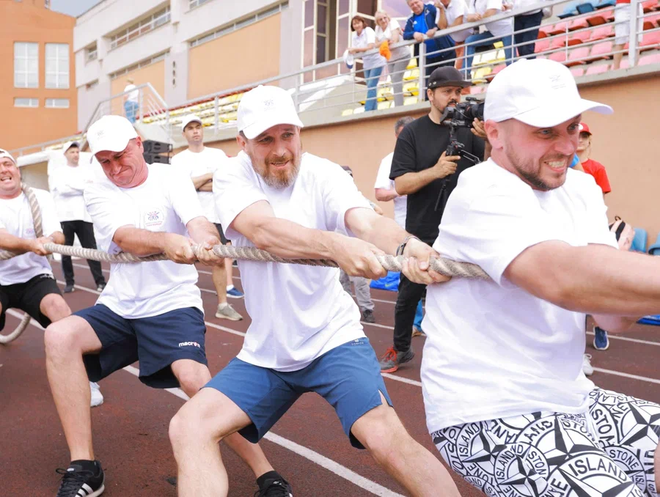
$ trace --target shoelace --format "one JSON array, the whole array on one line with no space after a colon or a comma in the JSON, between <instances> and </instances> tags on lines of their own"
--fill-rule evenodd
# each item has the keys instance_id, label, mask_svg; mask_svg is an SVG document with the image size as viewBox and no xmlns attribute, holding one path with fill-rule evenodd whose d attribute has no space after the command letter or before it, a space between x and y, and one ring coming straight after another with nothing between
<instances>
[{"instance_id":1,"label":"shoelace","mask_svg":"<svg viewBox=\"0 0 660 497\"><path fill-rule=\"evenodd\" d=\"M269 484L266 488L258 490L254 495L254 497L290 497L291 494L287 488L287 486L283 481L279 480L275 480Z\"/></svg>"},{"instance_id":2,"label":"shoelace","mask_svg":"<svg viewBox=\"0 0 660 497\"><path fill-rule=\"evenodd\" d=\"M70 471L66 468L57 468L56 473L63 475L62 481L56 497L78 497L80 488L82 484L86 483L86 475L94 476L92 472L84 470Z\"/></svg>"},{"instance_id":3,"label":"shoelace","mask_svg":"<svg viewBox=\"0 0 660 497\"><path fill-rule=\"evenodd\" d=\"M397 351L392 347L390 347L387 351L385 356L384 359L384 360L388 361L389 360L396 360L397 356Z\"/></svg>"}]
</instances>

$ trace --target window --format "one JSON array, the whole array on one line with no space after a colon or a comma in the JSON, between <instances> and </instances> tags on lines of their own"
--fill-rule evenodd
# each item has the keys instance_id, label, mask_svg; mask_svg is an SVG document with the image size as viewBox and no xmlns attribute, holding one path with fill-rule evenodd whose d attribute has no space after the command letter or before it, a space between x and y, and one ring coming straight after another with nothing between
<instances>
[{"instance_id":1,"label":"window","mask_svg":"<svg viewBox=\"0 0 660 497\"><path fill-rule=\"evenodd\" d=\"M115 79L120 76L155 63L165 59L169 52L167 51L144 60L140 62L124 68L114 73L110 74L110 79Z\"/></svg>"},{"instance_id":2,"label":"window","mask_svg":"<svg viewBox=\"0 0 660 497\"><path fill-rule=\"evenodd\" d=\"M123 30L111 37L110 44L110 51L138 37L143 35L160 26L165 24L171 20L170 8L169 5L167 7L136 23Z\"/></svg>"},{"instance_id":3,"label":"window","mask_svg":"<svg viewBox=\"0 0 660 497\"><path fill-rule=\"evenodd\" d=\"M38 99L36 98L14 98L14 106L17 107L30 107L34 108L38 107Z\"/></svg>"},{"instance_id":4,"label":"window","mask_svg":"<svg viewBox=\"0 0 660 497\"><path fill-rule=\"evenodd\" d=\"M66 89L69 88L69 44L64 44L46 43L46 88Z\"/></svg>"},{"instance_id":5,"label":"window","mask_svg":"<svg viewBox=\"0 0 660 497\"><path fill-rule=\"evenodd\" d=\"M69 108L69 99L65 98L53 98L49 99L46 99L46 108Z\"/></svg>"},{"instance_id":6,"label":"window","mask_svg":"<svg viewBox=\"0 0 660 497\"><path fill-rule=\"evenodd\" d=\"M211 0L189 0L189 8L192 9L196 7L200 6L206 3Z\"/></svg>"},{"instance_id":7,"label":"window","mask_svg":"<svg viewBox=\"0 0 660 497\"><path fill-rule=\"evenodd\" d=\"M206 42L210 41L254 23L278 13L288 8L288 0L275 6L259 12L246 18L244 18L233 23L225 26L217 30L190 41L190 48L194 47ZM197 0L191 0L191 3ZM206 2L210 0L202 0Z\"/></svg>"},{"instance_id":8,"label":"window","mask_svg":"<svg viewBox=\"0 0 660 497\"><path fill-rule=\"evenodd\" d=\"M38 56L38 43L15 42L14 45L14 86L18 88L38 88L38 67L39 63Z\"/></svg>"},{"instance_id":9,"label":"window","mask_svg":"<svg viewBox=\"0 0 660 497\"><path fill-rule=\"evenodd\" d=\"M97 59L98 55L98 51L96 42L94 44L86 48L86 62L89 62Z\"/></svg>"}]
</instances>

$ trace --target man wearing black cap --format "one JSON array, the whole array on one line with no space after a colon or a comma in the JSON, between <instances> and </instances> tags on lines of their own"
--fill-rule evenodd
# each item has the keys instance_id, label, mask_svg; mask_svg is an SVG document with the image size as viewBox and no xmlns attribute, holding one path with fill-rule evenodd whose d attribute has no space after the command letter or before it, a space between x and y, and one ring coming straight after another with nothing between
<instances>
[{"instance_id":1,"label":"man wearing black cap","mask_svg":"<svg viewBox=\"0 0 660 497\"><path fill-rule=\"evenodd\" d=\"M432 106L429 114L414 121L404 128L397 139L390 176L399 195L408 195L406 230L424 242L432 244L437 237L444 208L448 197L456 186L459 174L474 163L459 156L446 156L450 140L450 127L441 124L445 109L460 102L462 90L471 84L463 79L459 71L452 67L443 67L434 70L430 77L426 95ZM415 356L411 347L413 323L417 304L424 294L425 285L413 283L401 274L395 313L394 342L380 362L382 372L395 372L401 364L408 362ZM476 119L472 128L457 128L456 139L465 146L465 151L485 160L489 154L489 146L484 140L483 124Z\"/></svg>"}]
</instances>

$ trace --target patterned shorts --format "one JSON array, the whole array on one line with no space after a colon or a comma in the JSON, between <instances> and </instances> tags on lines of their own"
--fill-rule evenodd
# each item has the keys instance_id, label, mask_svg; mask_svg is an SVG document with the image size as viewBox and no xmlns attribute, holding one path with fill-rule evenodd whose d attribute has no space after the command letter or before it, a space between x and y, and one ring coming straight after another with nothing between
<instances>
[{"instance_id":1,"label":"patterned shorts","mask_svg":"<svg viewBox=\"0 0 660 497\"><path fill-rule=\"evenodd\" d=\"M591 392L589 412L578 415L544 412L454 426L432 433L433 442L451 468L471 484L489 496L526 497L658 497L655 479L654 456L660 433L660 405L606 390L597 389Z\"/></svg>"}]
</instances>

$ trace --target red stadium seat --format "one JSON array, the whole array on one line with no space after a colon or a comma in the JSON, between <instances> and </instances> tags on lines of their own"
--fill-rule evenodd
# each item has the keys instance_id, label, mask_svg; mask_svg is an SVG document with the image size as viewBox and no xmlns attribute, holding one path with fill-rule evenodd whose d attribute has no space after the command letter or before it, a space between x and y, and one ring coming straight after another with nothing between
<instances>
[{"instance_id":1,"label":"red stadium seat","mask_svg":"<svg viewBox=\"0 0 660 497\"><path fill-rule=\"evenodd\" d=\"M660 27L660 14L653 14L655 15L651 15L644 17L643 29L646 30L650 30L655 28L656 27Z\"/></svg>"},{"instance_id":2,"label":"red stadium seat","mask_svg":"<svg viewBox=\"0 0 660 497\"><path fill-rule=\"evenodd\" d=\"M541 26L539 30L538 38L544 38L550 36L550 32L553 28L554 24L546 24L548 25Z\"/></svg>"},{"instance_id":3,"label":"red stadium seat","mask_svg":"<svg viewBox=\"0 0 660 497\"><path fill-rule=\"evenodd\" d=\"M541 38L543 39L538 39L535 44L535 48L534 52L536 53L540 53L545 51L549 49L551 41L549 38Z\"/></svg>"},{"instance_id":4,"label":"red stadium seat","mask_svg":"<svg viewBox=\"0 0 660 497\"><path fill-rule=\"evenodd\" d=\"M589 60L589 56L590 48L588 47L580 47L573 50L569 53L568 59L565 65L570 66L585 64Z\"/></svg>"},{"instance_id":5,"label":"red stadium seat","mask_svg":"<svg viewBox=\"0 0 660 497\"><path fill-rule=\"evenodd\" d=\"M591 40L592 31L585 30L576 33L570 36L568 40L568 46L573 46L581 44Z\"/></svg>"},{"instance_id":6,"label":"red stadium seat","mask_svg":"<svg viewBox=\"0 0 660 497\"><path fill-rule=\"evenodd\" d=\"M623 59L622 59L620 67L620 69L627 69L631 66L630 65L628 58L627 57Z\"/></svg>"},{"instance_id":7,"label":"red stadium seat","mask_svg":"<svg viewBox=\"0 0 660 497\"><path fill-rule=\"evenodd\" d=\"M660 9L659 1L657 0L647 0L643 2L642 1L642 6L644 13L645 13Z\"/></svg>"},{"instance_id":8,"label":"red stadium seat","mask_svg":"<svg viewBox=\"0 0 660 497\"><path fill-rule=\"evenodd\" d=\"M660 47L660 30L656 31L644 33L642 40L640 44L640 50L643 51L655 49Z\"/></svg>"},{"instance_id":9,"label":"red stadium seat","mask_svg":"<svg viewBox=\"0 0 660 497\"><path fill-rule=\"evenodd\" d=\"M562 51L555 52L549 55L547 59L553 60L557 62L564 63L567 61L567 55L565 50L560 50Z\"/></svg>"},{"instance_id":10,"label":"red stadium seat","mask_svg":"<svg viewBox=\"0 0 660 497\"><path fill-rule=\"evenodd\" d=\"M593 75L605 73L609 70L610 65L608 64L601 64L597 65L593 65L589 67L586 71L586 75Z\"/></svg>"},{"instance_id":11,"label":"red stadium seat","mask_svg":"<svg viewBox=\"0 0 660 497\"><path fill-rule=\"evenodd\" d=\"M551 30L546 31L548 35L554 35L566 33L568 32L568 28L569 22L567 21L563 21L565 22L560 22L554 25Z\"/></svg>"},{"instance_id":12,"label":"red stadium seat","mask_svg":"<svg viewBox=\"0 0 660 497\"><path fill-rule=\"evenodd\" d=\"M567 46L568 37L564 35L558 35L560 36L556 36L551 39L550 49L557 49L562 48Z\"/></svg>"},{"instance_id":13,"label":"red stadium seat","mask_svg":"<svg viewBox=\"0 0 660 497\"><path fill-rule=\"evenodd\" d=\"M605 9L599 11L594 15L588 18L587 21L591 26L595 26L604 24L610 22L614 20L614 9L609 8Z\"/></svg>"},{"instance_id":14,"label":"red stadium seat","mask_svg":"<svg viewBox=\"0 0 660 497\"><path fill-rule=\"evenodd\" d=\"M585 71L583 68L579 67L574 67L570 69L573 76L576 78L580 77L584 75Z\"/></svg>"},{"instance_id":15,"label":"red stadium seat","mask_svg":"<svg viewBox=\"0 0 660 497\"><path fill-rule=\"evenodd\" d=\"M610 41L606 41L594 45L591 52L591 56L595 59L608 58L612 57L613 47L613 43Z\"/></svg>"},{"instance_id":16,"label":"red stadium seat","mask_svg":"<svg viewBox=\"0 0 660 497\"><path fill-rule=\"evenodd\" d=\"M607 24L598 27L593 30L591 36L590 40L593 41L601 40L610 37L614 37L615 33L613 24Z\"/></svg>"},{"instance_id":17,"label":"red stadium seat","mask_svg":"<svg viewBox=\"0 0 660 497\"><path fill-rule=\"evenodd\" d=\"M571 31L587 28L589 25L584 17L570 22L568 29Z\"/></svg>"},{"instance_id":18,"label":"red stadium seat","mask_svg":"<svg viewBox=\"0 0 660 497\"><path fill-rule=\"evenodd\" d=\"M656 64L660 64L660 54L654 54L652 55L648 55L640 58L638 65L643 66L643 65Z\"/></svg>"}]
</instances>

